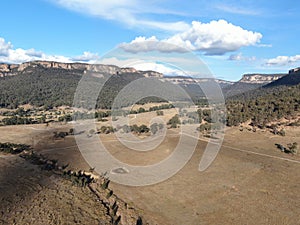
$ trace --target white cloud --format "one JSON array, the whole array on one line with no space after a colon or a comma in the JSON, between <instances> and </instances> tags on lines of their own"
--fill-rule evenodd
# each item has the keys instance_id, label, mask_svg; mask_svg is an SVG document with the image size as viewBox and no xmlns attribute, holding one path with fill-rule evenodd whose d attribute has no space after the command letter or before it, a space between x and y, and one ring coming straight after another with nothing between
<instances>
[{"instance_id":1,"label":"white cloud","mask_svg":"<svg viewBox=\"0 0 300 225\"><path fill-rule=\"evenodd\" d=\"M252 15L252 16L261 14L257 9L255 10L247 8L235 7L237 6L230 5L220 4L215 6L216 9L229 13L243 15Z\"/></svg>"},{"instance_id":2,"label":"white cloud","mask_svg":"<svg viewBox=\"0 0 300 225\"><path fill-rule=\"evenodd\" d=\"M30 61L39 60L51 61L66 62L83 62L92 63L96 61L99 57L97 54L95 54L88 52L84 52L83 55L75 57L74 58L57 55L48 55L40 51L36 51L35 49L27 49L18 48L14 49L12 44L10 42L6 42L5 39L0 37L0 63L6 63L17 64Z\"/></svg>"},{"instance_id":3,"label":"white cloud","mask_svg":"<svg viewBox=\"0 0 300 225\"><path fill-rule=\"evenodd\" d=\"M10 42L6 42L4 38L0 38L0 58L1 56L5 56L7 55L9 50L13 47L11 43Z\"/></svg>"},{"instance_id":4,"label":"white cloud","mask_svg":"<svg viewBox=\"0 0 300 225\"><path fill-rule=\"evenodd\" d=\"M150 70L159 72L165 75L182 76L188 75L186 74L193 75L194 73L195 72L190 72L188 73L179 69L175 68L175 66L173 66L161 63L137 59L131 58L133 59L126 59L122 60L115 57L110 57L112 58L106 58L102 59L97 63L115 65L121 67L132 67L136 69L137 70L146 71Z\"/></svg>"},{"instance_id":5,"label":"white cloud","mask_svg":"<svg viewBox=\"0 0 300 225\"><path fill-rule=\"evenodd\" d=\"M112 0L108 1L104 0L51 0L54 2L63 7L82 13L105 18L106 19L116 20L119 19L125 19L128 24L131 20L135 20L133 17L133 11L135 11L135 6L137 2L136 0Z\"/></svg>"},{"instance_id":6,"label":"white cloud","mask_svg":"<svg viewBox=\"0 0 300 225\"><path fill-rule=\"evenodd\" d=\"M216 21L212 21L208 23L202 23L198 21L193 21L192 26L185 31L178 33L167 39L159 40L154 36L150 38L139 37L129 43L123 43L119 46L126 51L135 53L140 52L152 51L169 52L184 52L188 50L204 52L207 55L222 55L228 52L232 52L246 46L257 45L260 41L262 37L261 33L246 30L238 26L231 24L224 20L220 20Z\"/></svg>"},{"instance_id":7,"label":"white cloud","mask_svg":"<svg viewBox=\"0 0 300 225\"><path fill-rule=\"evenodd\" d=\"M300 55L296 55L294 56L277 56L276 58L268 59L266 63L266 65L271 66L288 66L292 65L291 66L299 62L300 62Z\"/></svg>"},{"instance_id":8,"label":"white cloud","mask_svg":"<svg viewBox=\"0 0 300 225\"><path fill-rule=\"evenodd\" d=\"M239 54L233 54L228 57L228 60L233 61L255 61L256 59L256 57L254 56L251 57L245 56L244 57L242 53L237 53Z\"/></svg>"},{"instance_id":9,"label":"white cloud","mask_svg":"<svg viewBox=\"0 0 300 225\"><path fill-rule=\"evenodd\" d=\"M136 69L139 70L146 71L150 70L159 72L165 75L182 76L186 75L186 73L185 72L175 68L172 68L162 64L150 62L143 62L145 63L140 63L136 65L132 66Z\"/></svg>"},{"instance_id":10,"label":"white cloud","mask_svg":"<svg viewBox=\"0 0 300 225\"><path fill-rule=\"evenodd\" d=\"M82 55L71 58L72 61L87 62L91 63L94 62L95 62L100 58L98 54L93 53L89 52L84 52Z\"/></svg>"},{"instance_id":11,"label":"white cloud","mask_svg":"<svg viewBox=\"0 0 300 225\"><path fill-rule=\"evenodd\" d=\"M135 67L133 66L146 61L135 58L137 59L132 58L126 59L120 59L116 57L109 57L105 58L102 58L97 61L98 64L114 65L120 67Z\"/></svg>"},{"instance_id":12,"label":"white cloud","mask_svg":"<svg viewBox=\"0 0 300 225\"><path fill-rule=\"evenodd\" d=\"M154 0L150 1L134 0L72 0L50 0L53 2L61 6L70 10L89 15L105 19L119 22L131 27L148 27L152 28L165 30L170 31L181 31L187 28L189 26L184 22L165 22L148 19L142 19L147 15L154 14L158 15L171 14L177 14L173 11L163 10L162 8L154 7L154 3L158 3Z\"/></svg>"},{"instance_id":13,"label":"white cloud","mask_svg":"<svg viewBox=\"0 0 300 225\"><path fill-rule=\"evenodd\" d=\"M153 36L149 38L143 37L137 37L132 41L129 43L123 43L118 46L119 47L124 50L128 52L134 53L145 52L158 51L167 53L170 52L185 52L189 51L185 48L177 45L171 44L166 40L159 41L155 36Z\"/></svg>"},{"instance_id":14,"label":"white cloud","mask_svg":"<svg viewBox=\"0 0 300 225\"><path fill-rule=\"evenodd\" d=\"M180 32L186 30L190 28L190 25L182 21L176 22L163 22L151 21L141 20L143 21L138 21L139 25L146 26L154 28L158 28L158 29L170 31L175 32Z\"/></svg>"}]
</instances>

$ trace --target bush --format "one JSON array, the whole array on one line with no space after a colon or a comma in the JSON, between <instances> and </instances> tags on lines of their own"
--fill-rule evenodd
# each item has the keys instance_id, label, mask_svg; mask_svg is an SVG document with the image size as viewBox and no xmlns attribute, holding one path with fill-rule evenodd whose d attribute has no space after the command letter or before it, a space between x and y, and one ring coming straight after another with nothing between
<instances>
[{"instance_id":1,"label":"bush","mask_svg":"<svg viewBox=\"0 0 300 225\"><path fill-rule=\"evenodd\" d=\"M0 152L8 153L13 154L18 154L26 150L29 150L31 146L23 144L6 143L0 143Z\"/></svg>"},{"instance_id":2,"label":"bush","mask_svg":"<svg viewBox=\"0 0 300 225\"><path fill-rule=\"evenodd\" d=\"M116 130L112 127L110 126L102 126L100 129L100 133L107 134L112 133Z\"/></svg>"},{"instance_id":3,"label":"bush","mask_svg":"<svg viewBox=\"0 0 300 225\"><path fill-rule=\"evenodd\" d=\"M164 112L160 110L161 111L156 111L157 116L163 116L164 114Z\"/></svg>"},{"instance_id":4,"label":"bush","mask_svg":"<svg viewBox=\"0 0 300 225\"><path fill-rule=\"evenodd\" d=\"M150 129L145 125L141 125L139 128L139 133L148 133Z\"/></svg>"},{"instance_id":5,"label":"bush","mask_svg":"<svg viewBox=\"0 0 300 225\"><path fill-rule=\"evenodd\" d=\"M201 132L206 131L206 132L211 130L211 124L207 123L203 123L205 124L202 124L196 129Z\"/></svg>"},{"instance_id":6,"label":"bush","mask_svg":"<svg viewBox=\"0 0 300 225\"><path fill-rule=\"evenodd\" d=\"M150 130L153 135L155 135L157 133L158 129L158 124L156 123L152 124L151 123Z\"/></svg>"},{"instance_id":7,"label":"bush","mask_svg":"<svg viewBox=\"0 0 300 225\"><path fill-rule=\"evenodd\" d=\"M53 132L54 134L54 138L64 138L70 134L67 132Z\"/></svg>"},{"instance_id":8,"label":"bush","mask_svg":"<svg viewBox=\"0 0 300 225\"><path fill-rule=\"evenodd\" d=\"M296 142L292 143L291 143L287 145L292 154L296 154L298 149L298 143Z\"/></svg>"},{"instance_id":9,"label":"bush","mask_svg":"<svg viewBox=\"0 0 300 225\"><path fill-rule=\"evenodd\" d=\"M168 122L167 124L172 126L170 127L172 128L177 128L177 125L180 124L181 124L178 114L177 114L171 118Z\"/></svg>"},{"instance_id":10,"label":"bush","mask_svg":"<svg viewBox=\"0 0 300 225\"><path fill-rule=\"evenodd\" d=\"M277 133L281 136L285 136L286 134L285 130L283 129L282 129Z\"/></svg>"},{"instance_id":11,"label":"bush","mask_svg":"<svg viewBox=\"0 0 300 225\"><path fill-rule=\"evenodd\" d=\"M287 144L287 148L280 144L275 143L277 144L275 144L277 148L281 150L283 152L290 154L297 154L298 147L298 143L296 142L291 143Z\"/></svg>"}]
</instances>

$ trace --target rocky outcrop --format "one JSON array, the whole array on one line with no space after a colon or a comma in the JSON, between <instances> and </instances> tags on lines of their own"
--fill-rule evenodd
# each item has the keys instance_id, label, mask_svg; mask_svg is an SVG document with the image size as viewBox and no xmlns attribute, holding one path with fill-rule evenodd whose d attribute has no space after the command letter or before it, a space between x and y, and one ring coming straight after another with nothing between
<instances>
[{"instance_id":1,"label":"rocky outcrop","mask_svg":"<svg viewBox=\"0 0 300 225\"><path fill-rule=\"evenodd\" d=\"M300 74L300 67L299 67L289 70L289 74Z\"/></svg>"},{"instance_id":2,"label":"rocky outcrop","mask_svg":"<svg viewBox=\"0 0 300 225\"><path fill-rule=\"evenodd\" d=\"M286 75L287 74L245 74L239 82L253 84L265 84L270 83Z\"/></svg>"},{"instance_id":3,"label":"rocky outcrop","mask_svg":"<svg viewBox=\"0 0 300 225\"><path fill-rule=\"evenodd\" d=\"M5 72L9 72L10 70L10 65L6 64L0 64L0 71Z\"/></svg>"},{"instance_id":4,"label":"rocky outcrop","mask_svg":"<svg viewBox=\"0 0 300 225\"><path fill-rule=\"evenodd\" d=\"M103 73L113 75L127 73L139 73L146 77L163 77L163 74L153 71L138 71L133 68L122 68L112 65L96 64L74 63L66 63L46 61L34 61L30 62L26 62L21 64L0 64L0 77L11 76L17 75L29 68L33 68L40 67L52 69L76 70L81 70L85 74L90 72L93 73Z\"/></svg>"},{"instance_id":5,"label":"rocky outcrop","mask_svg":"<svg viewBox=\"0 0 300 225\"><path fill-rule=\"evenodd\" d=\"M145 77L153 77L162 78L163 76L163 74L158 72L152 71L140 71L143 75Z\"/></svg>"},{"instance_id":6,"label":"rocky outcrop","mask_svg":"<svg viewBox=\"0 0 300 225\"><path fill-rule=\"evenodd\" d=\"M162 78L159 80L166 81L173 83L173 84L186 85L196 84L210 82L215 82L219 84L224 86L227 85L232 85L234 82L218 79L210 78L196 78L180 76L166 76Z\"/></svg>"}]
</instances>

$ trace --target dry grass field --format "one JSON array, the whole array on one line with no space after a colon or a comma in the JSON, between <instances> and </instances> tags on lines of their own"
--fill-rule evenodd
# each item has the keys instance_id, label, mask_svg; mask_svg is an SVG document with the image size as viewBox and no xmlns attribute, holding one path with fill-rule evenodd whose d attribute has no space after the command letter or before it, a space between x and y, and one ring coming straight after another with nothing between
<instances>
[{"instance_id":1,"label":"dry grass field","mask_svg":"<svg viewBox=\"0 0 300 225\"><path fill-rule=\"evenodd\" d=\"M131 187L114 183L110 184L115 194L127 202L141 209L145 218L158 224L208 224L249 224L281 225L300 224L300 156L282 153L276 148L275 143L287 144L291 142L300 142L300 128L286 128L286 137L276 136L267 131L259 130L255 132L246 130L241 131L237 128L226 129L223 145L216 159L210 167L202 173L198 171L199 162L206 146L207 142L199 140L195 153L185 167L174 176L161 183L143 187ZM76 223L85 224L95 224L99 218L105 218L105 213L89 193L84 190L66 186L63 181L47 177L47 173L42 173L34 166L28 164L15 156L5 156L0 157L1 197L1 218L0 223L7 224L32 224L25 218L41 218L37 224L72 224ZM69 163L71 169L89 169L89 165L83 159L76 145L74 138L70 136L60 140L53 140L53 131L59 130L68 131L72 125L54 125L47 126L41 125L35 125L0 127L0 142L9 142L32 144L36 150L50 158L57 159L63 163ZM178 130L169 130L165 139L158 148L150 152L141 152L131 151L118 142L114 134L100 135L101 140L112 155L124 162L136 165L146 165L161 161L171 153L178 141L179 135ZM62 209L65 213L57 214L56 208Z\"/></svg>"}]
</instances>

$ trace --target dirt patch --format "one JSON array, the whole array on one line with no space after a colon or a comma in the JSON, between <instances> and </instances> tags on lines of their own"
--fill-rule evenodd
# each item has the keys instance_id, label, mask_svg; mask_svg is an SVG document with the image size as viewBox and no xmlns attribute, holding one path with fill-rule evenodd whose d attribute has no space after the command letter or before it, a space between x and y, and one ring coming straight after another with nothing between
<instances>
[{"instance_id":1,"label":"dirt patch","mask_svg":"<svg viewBox=\"0 0 300 225\"><path fill-rule=\"evenodd\" d=\"M26 161L17 156L5 157L0 157L1 173L0 199L1 203L0 210L1 217L0 224L89 224L109 224L110 219L107 214L106 209L87 188L80 188L73 186L67 181L58 176L46 171L42 171L39 167L32 165Z\"/></svg>"}]
</instances>

